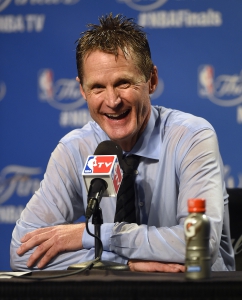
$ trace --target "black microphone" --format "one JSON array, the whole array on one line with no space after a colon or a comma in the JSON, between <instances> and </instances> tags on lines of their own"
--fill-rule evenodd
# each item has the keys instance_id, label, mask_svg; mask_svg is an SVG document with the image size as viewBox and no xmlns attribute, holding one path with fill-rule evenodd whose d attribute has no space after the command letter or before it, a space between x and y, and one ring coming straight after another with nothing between
<instances>
[{"instance_id":1,"label":"black microphone","mask_svg":"<svg viewBox=\"0 0 242 300\"><path fill-rule=\"evenodd\" d=\"M92 179L88 193L88 202L85 216L88 219L92 216L97 206L100 202L102 198L104 191L107 189L108 185L106 181L100 178L95 178L93 179Z\"/></svg>"},{"instance_id":2,"label":"black microphone","mask_svg":"<svg viewBox=\"0 0 242 300\"><path fill-rule=\"evenodd\" d=\"M99 177L93 178L90 183L90 186L88 190L88 202L85 216L88 219L92 216L95 210L98 206L101 200L104 193L107 189L108 188L108 184L101 176ZM94 153L95 156L102 155L115 155L117 156L119 161L123 160L122 159L122 150L119 145L118 145L112 141L108 140L100 143L97 147ZM116 171L117 169L117 165L115 169Z\"/></svg>"},{"instance_id":3,"label":"black microphone","mask_svg":"<svg viewBox=\"0 0 242 300\"><path fill-rule=\"evenodd\" d=\"M97 147L94 153L94 155L117 155L118 157L119 162L123 161L122 160L123 154L123 152L120 146L114 142L110 140L106 140L106 141L101 142Z\"/></svg>"}]
</instances>

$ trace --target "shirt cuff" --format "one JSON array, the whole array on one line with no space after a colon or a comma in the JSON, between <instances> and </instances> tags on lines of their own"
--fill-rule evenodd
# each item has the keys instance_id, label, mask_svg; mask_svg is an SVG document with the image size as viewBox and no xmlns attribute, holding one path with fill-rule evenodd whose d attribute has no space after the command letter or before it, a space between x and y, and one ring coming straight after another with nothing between
<instances>
[{"instance_id":1,"label":"shirt cuff","mask_svg":"<svg viewBox=\"0 0 242 300\"><path fill-rule=\"evenodd\" d=\"M106 223L101 225L101 239L103 246L103 250L106 251L110 251L110 240L112 232L114 225L114 223ZM95 243L94 238L88 234L86 229L85 228L82 239L83 248L85 249L89 249L94 248ZM92 223L88 223L88 228L90 232L94 234L94 226Z\"/></svg>"}]
</instances>

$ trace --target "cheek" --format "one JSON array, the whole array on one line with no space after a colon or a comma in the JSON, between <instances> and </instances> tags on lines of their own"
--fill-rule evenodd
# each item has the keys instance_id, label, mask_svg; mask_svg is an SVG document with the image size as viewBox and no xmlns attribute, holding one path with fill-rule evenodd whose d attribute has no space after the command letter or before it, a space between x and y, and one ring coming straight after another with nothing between
<instances>
[{"instance_id":1,"label":"cheek","mask_svg":"<svg viewBox=\"0 0 242 300\"><path fill-rule=\"evenodd\" d=\"M91 111L95 113L96 112L97 112L100 106L100 101L97 101L99 100L95 97L96 98L92 97L88 97L87 100L87 104L90 111L91 113Z\"/></svg>"},{"instance_id":2,"label":"cheek","mask_svg":"<svg viewBox=\"0 0 242 300\"><path fill-rule=\"evenodd\" d=\"M143 98L139 100L138 105L139 109L139 113L140 117L145 118L150 108L151 102L150 104L150 99L147 95L148 94L144 94L147 96L143 97ZM143 92L145 93L145 91Z\"/></svg>"}]
</instances>

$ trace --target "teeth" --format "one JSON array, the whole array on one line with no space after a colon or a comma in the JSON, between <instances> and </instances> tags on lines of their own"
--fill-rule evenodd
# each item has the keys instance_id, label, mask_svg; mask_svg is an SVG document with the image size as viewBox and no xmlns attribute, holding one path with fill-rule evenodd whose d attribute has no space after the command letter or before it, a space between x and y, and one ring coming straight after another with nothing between
<instances>
[{"instance_id":1,"label":"teeth","mask_svg":"<svg viewBox=\"0 0 242 300\"><path fill-rule=\"evenodd\" d=\"M121 116L127 112L128 110L124 111L123 113L119 114L106 114L108 117L113 118L117 118Z\"/></svg>"},{"instance_id":2,"label":"teeth","mask_svg":"<svg viewBox=\"0 0 242 300\"><path fill-rule=\"evenodd\" d=\"M107 114L105 114L109 117L115 118L119 117L119 115L115 115L111 114L113 115Z\"/></svg>"}]
</instances>

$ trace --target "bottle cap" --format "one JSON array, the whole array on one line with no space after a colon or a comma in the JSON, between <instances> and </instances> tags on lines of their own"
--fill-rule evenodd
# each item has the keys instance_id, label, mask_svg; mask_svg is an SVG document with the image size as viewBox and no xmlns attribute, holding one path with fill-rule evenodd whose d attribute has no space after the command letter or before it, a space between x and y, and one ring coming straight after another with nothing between
<instances>
[{"instance_id":1,"label":"bottle cap","mask_svg":"<svg viewBox=\"0 0 242 300\"><path fill-rule=\"evenodd\" d=\"M189 213L196 212L205 212L206 208L205 210L206 201L205 199L197 198L190 198L192 199L188 199L188 211Z\"/></svg>"}]
</instances>

